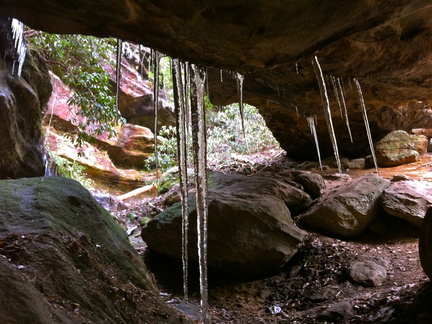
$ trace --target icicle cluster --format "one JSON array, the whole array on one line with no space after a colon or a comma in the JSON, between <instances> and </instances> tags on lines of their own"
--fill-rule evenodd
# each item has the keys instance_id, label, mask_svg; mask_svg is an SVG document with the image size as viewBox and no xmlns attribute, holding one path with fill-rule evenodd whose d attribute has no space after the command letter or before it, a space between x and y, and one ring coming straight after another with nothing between
<instances>
[{"instance_id":1,"label":"icicle cluster","mask_svg":"<svg viewBox=\"0 0 432 324\"><path fill-rule=\"evenodd\" d=\"M18 20L14 18L11 21L12 37L13 35L14 43L15 47L18 58L17 60L13 62L12 73L15 73L16 63L18 63L17 74L20 78L21 74L23 65L25 60L27 49L24 38L24 27L23 23Z\"/></svg>"},{"instance_id":2,"label":"icicle cluster","mask_svg":"<svg viewBox=\"0 0 432 324\"><path fill-rule=\"evenodd\" d=\"M363 117L367 135L369 144L370 146L371 152L376 170L376 171L379 176L379 171L375 152L371 134L366 108L364 101L362 90L359 82L358 79L354 78L354 83L355 83L358 94Z\"/></svg>"},{"instance_id":3,"label":"icicle cluster","mask_svg":"<svg viewBox=\"0 0 432 324\"><path fill-rule=\"evenodd\" d=\"M340 159L335 132L333 125L329 99L326 84L322 70L319 61L316 55L312 61L319 87L322 99L325 117L333 149L338 168L339 173L342 173L342 169Z\"/></svg>"},{"instance_id":4,"label":"icicle cluster","mask_svg":"<svg viewBox=\"0 0 432 324\"><path fill-rule=\"evenodd\" d=\"M349 122L347 107L346 102L346 97L342 79L330 75L325 77L324 76L318 59L315 55L312 62L318 83L322 99L326 121L335 156L338 166L339 172L342 172L340 160L337 145L335 133L332 120L330 105L326 82L332 85L334 94L340 110L341 117L345 120L351 143L353 143L353 140ZM360 106L363 117L369 144L373 159L377 174L379 175L376 156L373 143L365 104L361 87L359 82L355 77L353 80L356 88L357 94L359 98ZM312 120L308 116L308 123L313 135L315 125ZM317 146L317 142L315 139L315 143ZM351 85L350 79L349 84Z\"/></svg>"},{"instance_id":5,"label":"icicle cluster","mask_svg":"<svg viewBox=\"0 0 432 324\"><path fill-rule=\"evenodd\" d=\"M321 157L318 140L316 129L315 117L313 116L309 116L308 118L307 116L307 121L314 139L315 144L317 152L320 168L321 172L323 169L322 164Z\"/></svg>"}]
</instances>

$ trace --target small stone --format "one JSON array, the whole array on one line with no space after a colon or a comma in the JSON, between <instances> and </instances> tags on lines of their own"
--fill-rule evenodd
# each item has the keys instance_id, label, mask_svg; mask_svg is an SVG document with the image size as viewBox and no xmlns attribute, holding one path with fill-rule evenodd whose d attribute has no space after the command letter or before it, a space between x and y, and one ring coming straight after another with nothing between
<instances>
[{"instance_id":1,"label":"small stone","mask_svg":"<svg viewBox=\"0 0 432 324\"><path fill-rule=\"evenodd\" d=\"M342 321L354 316L354 313L353 306L352 302L345 300L342 301L336 304L328 306L328 307L321 312L319 314L317 319L322 320L340 323Z\"/></svg>"},{"instance_id":2,"label":"small stone","mask_svg":"<svg viewBox=\"0 0 432 324\"><path fill-rule=\"evenodd\" d=\"M387 273L386 269L382 266L372 261L366 261L362 262L358 261L353 263L349 266L348 273L351 280L355 282L364 286L378 286L382 285L387 278Z\"/></svg>"}]
</instances>

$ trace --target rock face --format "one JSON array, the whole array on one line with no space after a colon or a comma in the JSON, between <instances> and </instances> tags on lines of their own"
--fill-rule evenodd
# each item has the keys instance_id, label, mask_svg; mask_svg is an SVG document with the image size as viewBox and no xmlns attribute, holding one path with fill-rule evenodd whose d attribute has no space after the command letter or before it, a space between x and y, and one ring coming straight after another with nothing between
<instances>
[{"instance_id":1,"label":"rock face","mask_svg":"<svg viewBox=\"0 0 432 324\"><path fill-rule=\"evenodd\" d=\"M432 209L429 209L426 214L421 230L419 242L419 254L422 267L425 272L430 279L432 279Z\"/></svg>"},{"instance_id":2,"label":"rock face","mask_svg":"<svg viewBox=\"0 0 432 324\"><path fill-rule=\"evenodd\" d=\"M362 177L353 181L334 192L323 195L313 207L300 216L300 222L321 232L342 237L353 237L361 234L366 230L368 225L378 216L379 200L383 189L388 185L389 181L378 177L373 174Z\"/></svg>"},{"instance_id":3,"label":"rock face","mask_svg":"<svg viewBox=\"0 0 432 324\"><path fill-rule=\"evenodd\" d=\"M90 193L75 181L58 177L24 179L0 181L0 269L0 302L3 306L0 315L0 323L129 323L133 322L154 323L191 323L160 300L159 294L141 258L130 244L125 233L108 213L91 197Z\"/></svg>"},{"instance_id":4,"label":"rock face","mask_svg":"<svg viewBox=\"0 0 432 324\"><path fill-rule=\"evenodd\" d=\"M277 182L269 179L264 183L262 179L218 174L213 174L210 184L208 199L208 265L211 270L238 278L250 278L272 274L278 271L295 253L307 234L301 230L293 223L289 211L281 197L271 193L287 191ZM151 250L179 259L181 258L181 205L177 203L149 221L142 230L142 237ZM190 218L189 237L189 257L197 262L197 243L195 197L191 195L189 199L189 214ZM260 189L266 183L266 188Z\"/></svg>"},{"instance_id":5,"label":"rock face","mask_svg":"<svg viewBox=\"0 0 432 324\"><path fill-rule=\"evenodd\" d=\"M51 87L47 70L42 60L33 52L28 52L21 77L12 72L13 61L17 58L10 30L10 22L6 19L0 19L0 64L0 179L40 176L44 175L44 169L41 124L41 114L51 94Z\"/></svg>"},{"instance_id":6,"label":"rock face","mask_svg":"<svg viewBox=\"0 0 432 324\"><path fill-rule=\"evenodd\" d=\"M389 167L407 163L419 161L421 156L427 152L428 144L428 140L426 136L420 135L412 135L402 130L398 130L390 133L378 142L376 143L375 147L377 162L380 167Z\"/></svg>"},{"instance_id":7,"label":"rock face","mask_svg":"<svg viewBox=\"0 0 432 324\"><path fill-rule=\"evenodd\" d=\"M236 0L225 3L208 0L202 1L186 0L179 9L174 1L159 3L147 0L133 2L125 0L105 2L95 6L93 1L80 1L79 5L65 6L61 0L47 0L36 5L31 0L19 0L0 4L1 12L19 18L31 27L57 33L79 33L100 36L112 36L142 44L193 63L215 67L208 70L210 97L215 104L226 104L238 100L237 83L232 73L224 72L221 79L219 69L244 73L244 101L258 107L276 138L291 157L302 159L317 159L306 116L316 116L320 149L323 156L332 156L332 148L327 131L316 75L312 63L316 57L326 79L334 126L341 155L350 158L370 155L360 104L360 98L353 78L358 79L361 86L373 138L376 142L391 131L427 127L432 122L431 113L430 71L432 62L432 46L429 40L432 32L432 4L426 0L383 1L379 2L362 0L351 3L332 0L323 4L321 0L280 2L257 1L247 2ZM343 111L339 106L342 95L343 90L354 144L350 142ZM334 87L339 89L339 97L335 95Z\"/></svg>"},{"instance_id":8,"label":"rock face","mask_svg":"<svg viewBox=\"0 0 432 324\"><path fill-rule=\"evenodd\" d=\"M390 215L404 219L415 226L421 227L425 214L432 204L432 183L427 181L396 181L398 182L393 182L387 187L383 191L381 198L381 204L384 210Z\"/></svg>"}]
</instances>

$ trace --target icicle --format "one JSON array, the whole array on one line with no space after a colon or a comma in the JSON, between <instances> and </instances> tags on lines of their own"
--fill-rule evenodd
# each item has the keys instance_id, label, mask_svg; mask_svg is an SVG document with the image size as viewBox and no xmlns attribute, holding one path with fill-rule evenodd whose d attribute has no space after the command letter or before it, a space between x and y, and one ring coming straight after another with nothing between
<instances>
[{"instance_id":1,"label":"icicle","mask_svg":"<svg viewBox=\"0 0 432 324\"><path fill-rule=\"evenodd\" d=\"M23 23L18 20L14 18L12 18L11 23L12 35L14 40L15 48L18 57L17 61L18 65L17 74L19 78L21 75L22 69L26 56L26 52L27 50L24 38L24 27ZM12 69L12 73L14 73L15 69L16 62L14 60Z\"/></svg>"},{"instance_id":2,"label":"icicle","mask_svg":"<svg viewBox=\"0 0 432 324\"><path fill-rule=\"evenodd\" d=\"M295 64L296 73L299 74L299 71L298 60Z\"/></svg>"},{"instance_id":3,"label":"icicle","mask_svg":"<svg viewBox=\"0 0 432 324\"><path fill-rule=\"evenodd\" d=\"M326 120L327 126L332 144L334 153L338 168L339 173L342 173L342 169L338 149L337 142L333 125L331 113L330 104L328 96L327 89L323 73L317 57L315 55L312 61L319 87L323 103L324 113Z\"/></svg>"},{"instance_id":4,"label":"icicle","mask_svg":"<svg viewBox=\"0 0 432 324\"><path fill-rule=\"evenodd\" d=\"M244 76L239 73L236 74L237 84L237 88L239 99L239 106L241 122L242 131L243 135L243 139L246 140L245 124L244 119L243 99L243 88Z\"/></svg>"},{"instance_id":5,"label":"icicle","mask_svg":"<svg viewBox=\"0 0 432 324\"><path fill-rule=\"evenodd\" d=\"M116 99L115 97L116 103L116 119L115 121L117 125L118 123L118 119L120 115L119 102L120 89L121 77L121 67L122 51L123 43L121 39L117 39L117 43L116 64Z\"/></svg>"},{"instance_id":6,"label":"icicle","mask_svg":"<svg viewBox=\"0 0 432 324\"><path fill-rule=\"evenodd\" d=\"M373 159L377 174L379 175L379 171L378 167L377 160L371 135L369 122L368 120L366 108L362 91L360 84L358 80L359 79L354 78L354 83L355 83L358 94L363 117L366 130L369 143Z\"/></svg>"},{"instance_id":7,"label":"icicle","mask_svg":"<svg viewBox=\"0 0 432 324\"><path fill-rule=\"evenodd\" d=\"M183 282L184 300L187 305L189 297L188 294L188 247L189 217L188 210L187 167L187 153L186 114L184 98L184 90L181 69L181 62L177 59L172 59L172 77L174 92L174 98L176 121L177 138L178 160L180 179L181 198L182 210L182 253L183 275Z\"/></svg>"},{"instance_id":8,"label":"icicle","mask_svg":"<svg viewBox=\"0 0 432 324\"><path fill-rule=\"evenodd\" d=\"M160 64L159 66L160 60L160 53L152 49L153 72L153 89L154 111L154 153L157 176L159 178L159 173L158 168L159 170L158 148L157 144L158 140L158 118L159 96L159 78Z\"/></svg>"},{"instance_id":9,"label":"icicle","mask_svg":"<svg viewBox=\"0 0 432 324\"><path fill-rule=\"evenodd\" d=\"M319 162L321 172L323 170L321 158L318 140L316 129L315 118L317 117L311 116L306 118L311 131L312 136L313 135L316 148Z\"/></svg>"},{"instance_id":10,"label":"icicle","mask_svg":"<svg viewBox=\"0 0 432 324\"><path fill-rule=\"evenodd\" d=\"M184 80L184 99L185 107L186 121L186 125L191 125L190 108L190 65L188 62L183 62ZM186 132L188 138L190 138L190 127L187 127Z\"/></svg>"},{"instance_id":11,"label":"icicle","mask_svg":"<svg viewBox=\"0 0 432 324\"><path fill-rule=\"evenodd\" d=\"M331 74L330 78L332 85L335 96L339 107L341 118L345 117L344 116L342 108L342 106L340 98L339 93L336 82L336 77L332 75Z\"/></svg>"},{"instance_id":12,"label":"icicle","mask_svg":"<svg viewBox=\"0 0 432 324\"><path fill-rule=\"evenodd\" d=\"M353 143L353 140L351 131L350 126L347 109L345 98L345 93L343 88L342 83L340 78L337 78L337 86L339 90L340 96L344 110L344 116L346 125L349 135L351 143Z\"/></svg>"},{"instance_id":13,"label":"icicle","mask_svg":"<svg viewBox=\"0 0 432 324\"><path fill-rule=\"evenodd\" d=\"M204 105L204 82L201 69L194 65L191 65L191 80L190 84L191 90L191 104L192 120L195 174L196 180L196 199L197 221L198 243L198 253L200 276L200 291L201 297L202 319L202 323L208 323L207 315L208 309L208 291L207 268L207 220L208 216L207 201L206 146L205 108Z\"/></svg>"},{"instance_id":14,"label":"icicle","mask_svg":"<svg viewBox=\"0 0 432 324\"><path fill-rule=\"evenodd\" d=\"M221 68L220 73L220 82L223 83L224 82L223 79L223 71Z\"/></svg>"}]
</instances>

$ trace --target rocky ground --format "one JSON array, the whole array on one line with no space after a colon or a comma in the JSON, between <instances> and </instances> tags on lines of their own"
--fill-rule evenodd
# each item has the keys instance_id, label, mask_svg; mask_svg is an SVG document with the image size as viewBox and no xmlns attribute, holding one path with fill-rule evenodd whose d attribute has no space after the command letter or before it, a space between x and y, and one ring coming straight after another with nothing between
<instances>
[{"instance_id":1,"label":"rocky ground","mask_svg":"<svg viewBox=\"0 0 432 324\"><path fill-rule=\"evenodd\" d=\"M432 323L432 311L429 306L432 295L432 286L421 268L418 252L419 230L405 222L392 217L386 225L385 229L378 234L371 232L355 240L347 241L320 235L312 232L298 253L280 273L271 277L245 282L227 280L209 273L209 298L211 323L425 323ZM166 302L175 306L197 320L199 315L199 300L198 273L192 268L190 276L190 302L185 306L182 295L182 271L180 263L153 255L145 247L139 236L139 229L132 231L136 224L135 217L152 216L164 209L163 197L158 197L117 214L127 228L132 232L131 240L144 257L149 268L156 278ZM379 286L372 287L359 285L348 278L348 269L355 261L372 261L384 267L387 271L387 279ZM397 167L380 169L380 176L390 179L395 175L403 174L418 180L429 180L432 157L427 153L421 161ZM230 172L240 172L245 169L250 173L271 163L293 167L295 163L286 159L279 153L275 151L242 159L237 166L232 166ZM355 178L375 170L345 170L351 177ZM336 180L328 183L330 188L340 185ZM324 174L336 173L332 168L324 170Z\"/></svg>"}]
</instances>

